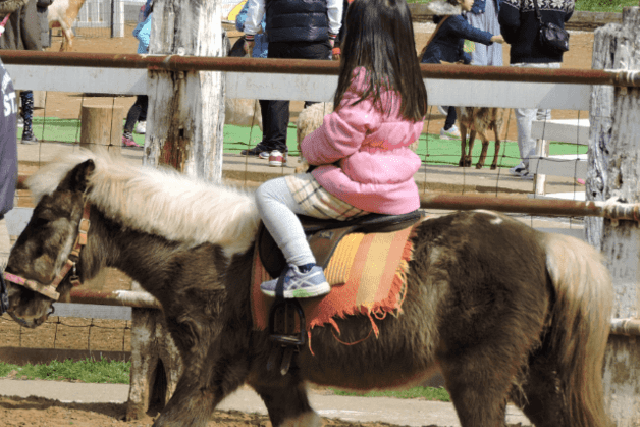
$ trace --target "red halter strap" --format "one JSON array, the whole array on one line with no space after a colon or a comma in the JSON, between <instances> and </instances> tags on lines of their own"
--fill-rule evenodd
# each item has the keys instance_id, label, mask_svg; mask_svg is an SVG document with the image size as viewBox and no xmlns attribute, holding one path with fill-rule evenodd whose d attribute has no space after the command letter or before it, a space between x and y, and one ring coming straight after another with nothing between
<instances>
[{"instance_id":1,"label":"red halter strap","mask_svg":"<svg viewBox=\"0 0 640 427\"><path fill-rule=\"evenodd\" d=\"M87 245L87 238L90 225L90 205L87 201L84 206L83 216L78 225L78 232L72 249L67 260L61 270L56 276L50 284L46 285L38 282L34 280L26 279L10 273L4 272L3 275L6 280L33 290L49 297L57 301L60 295L56 290L57 287L73 267L74 271L70 281L74 287L80 284L78 276L75 275L75 268L82 246Z\"/></svg>"}]
</instances>

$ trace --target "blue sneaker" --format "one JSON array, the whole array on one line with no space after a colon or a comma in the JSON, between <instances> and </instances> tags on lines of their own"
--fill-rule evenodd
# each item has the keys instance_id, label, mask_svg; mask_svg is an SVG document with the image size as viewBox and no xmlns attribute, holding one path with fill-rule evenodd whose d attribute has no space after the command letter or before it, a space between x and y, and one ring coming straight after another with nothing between
<instances>
[{"instance_id":1,"label":"blue sneaker","mask_svg":"<svg viewBox=\"0 0 640 427\"><path fill-rule=\"evenodd\" d=\"M289 265L288 271L286 272L284 280L283 293L284 298L298 298L313 297L328 294L331 288L324 275L322 267L317 265L307 272L302 273L296 265ZM265 295L276 297L276 284L279 279L272 279L261 284L261 290Z\"/></svg>"}]
</instances>

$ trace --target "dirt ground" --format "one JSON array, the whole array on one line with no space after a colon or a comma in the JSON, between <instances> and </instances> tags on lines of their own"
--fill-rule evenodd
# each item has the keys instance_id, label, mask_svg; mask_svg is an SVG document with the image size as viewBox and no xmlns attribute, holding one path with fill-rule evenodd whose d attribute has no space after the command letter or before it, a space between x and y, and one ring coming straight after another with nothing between
<instances>
[{"instance_id":1,"label":"dirt ground","mask_svg":"<svg viewBox=\"0 0 640 427\"><path fill-rule=\"evenodd\" d=\"M91 339L91 349L114 350L130 350L130 324L119 321L59 318L54 318L47 324L35 330L22 329L4 315L0 321L0 342L7 346L39 347L52 348L87 349ZM108 426L133 427L151 425L152 419L130 422L123 421L125 410L124 404L72 404L33 398L25 399L6 397L0 397L0 426L56 427L74 425L91 427ZM37 110L36 114L66 118L78 118L82 101L94 103L113 103L127 109L135 101L135 97L86 97L81 94L48 93L45 109ZM95 38L76 38L74 52L120 53L137 51L137 42L130 36L121 39ZM573 33L571 40L571 49L565 56L564 67L579 68L590 68L593 39L593 33ZM248 425L269 426L270 422L265 416L217 412L208 426L238 427ZM100 280L83 286L105 290L128 289L131 281L124 275L116 270L108 270ZM429 132L438 132L445 118L436 112L429 117ZM588 117L588 112L564 111L553 111L553 118L567 118ZM429 33L417 33L417 46L420 50L430 35ZM514 117L506 139L516 141L517 133ZM296 118L302 103L293 102L291 106L292 120ZM329 426L342 426L355 424L326 419L325 424ZM504 64L509 64L509 47L505 45L503 51ZM369 427L381 427L389 425L384 423L364 423L359 425ZM58 51L61 40L55 36L51 51ZM25 172L35 165L21 165L21 174Z\"/></svg>"}]
</instances>

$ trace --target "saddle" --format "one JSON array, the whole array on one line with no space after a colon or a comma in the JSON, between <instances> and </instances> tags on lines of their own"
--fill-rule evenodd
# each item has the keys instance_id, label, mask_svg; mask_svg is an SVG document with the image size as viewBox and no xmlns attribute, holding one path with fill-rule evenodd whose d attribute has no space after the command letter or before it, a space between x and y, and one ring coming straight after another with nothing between
<instances>
[{"instance_id":1,"label":"saddle","mask_svg":"<svg viewBox=\"0 0 640 427\"><path fill-rule=\"evenodd\" d=\"M346 234L357 232L363 233L380 232L390 232L406 228L421 220L424 215L421 211L417 210L406 214L395 215L371 214L353 219L341 221L332 219L324 220L302 215L298 216L301 221L312 251L316 260L316 264L326 268L331 257L337 245ZM258 245L260 256L260 260L271 277L279 277L282 272L287 265L284 257L273 238L262 224L258 237Z\"/></svg>"},{"instance_id":2,"label":"saddle","mask_svg":"<svg viewBox=\"0 0 640 427\"><path fill-rule=\"evenodd\" d=\"M260 261L270 276L279 278L276 287L276 298L269 311L269 324L268 328L271 341L276 344L271 353L267 366L268 370L272 370L276 364L276 360L281 354L280 372L282 376L288 372L294 352L299 352L300 347L306 343L305 324L306 326L304 311L297 299L286 299L281 296L285 269L287 265L285 258L267 229L262 224L258 236L258 246ZM342 238L351 233L391 232L403 229L411 226L422 219L424 215L421 211L417 210L410 213L401 215L394 215L372 214L345 221L333 220L325 220L299 215L317 264L326 268L338 244Z\"/></svg>"}]
</instances>

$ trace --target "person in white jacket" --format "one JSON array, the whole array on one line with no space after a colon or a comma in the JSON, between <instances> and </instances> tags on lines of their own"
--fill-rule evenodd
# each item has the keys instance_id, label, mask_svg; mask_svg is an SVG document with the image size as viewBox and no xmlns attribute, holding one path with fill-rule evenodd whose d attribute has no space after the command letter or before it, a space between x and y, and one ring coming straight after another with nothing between
<instances>
[{"instance_id":1,"label":"person in white jacket","mask_svg":"<svg viewBox=\"0 0 640 427\"><path fill-rule=\"evenodd\" d=\"M253 48L255 35L262 31L261 22L266 13L266 32L269 45L267 58L324 59L330 59L334 42L340 30L343 4L342 0L248 0L248 13L244 28L248 50ZM287 128L289 120L289 101L280 101L260 100L263 123L263 141L254 148L243 151L243 155L252 155L269 160L269 166L282 166L286 161L287 146L286 141ZM313 103L307 102L305 107Z\"/></svg>"}]
</instances>

